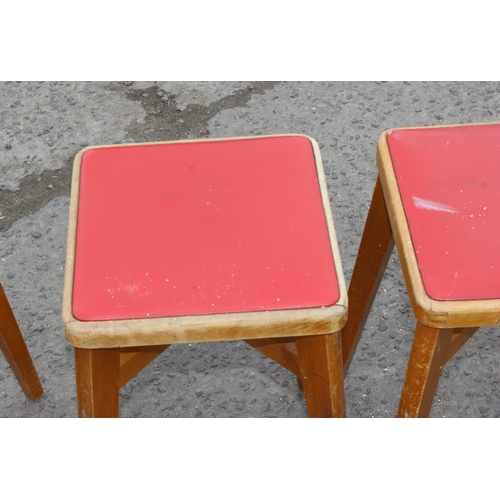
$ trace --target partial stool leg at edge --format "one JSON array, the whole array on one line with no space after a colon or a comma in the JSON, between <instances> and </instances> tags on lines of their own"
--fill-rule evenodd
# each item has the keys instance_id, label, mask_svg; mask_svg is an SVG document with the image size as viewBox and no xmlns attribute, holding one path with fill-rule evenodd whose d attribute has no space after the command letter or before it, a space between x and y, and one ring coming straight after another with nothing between
<instances>
[{"instance_id":1,"label":"partial stool leg at edge","mask_svg":"<svg viewBox=\"0 0 500 500\"><path fill-rule=\"evenodd\" d=\"M394 238L380 180L378 177L376 184L348 292L349 312L348 320L342 331L344 373L347 373L382 279L394 246ZM414 339L410 355L401 397L397 413L397 417L425 417L429 415L433 400L443 367L478 329L474 327L470 328L444 329L431 328L417 321Z\"/></svg>"},{"instance_id":2,"label":"partial stool leg at edge","mask_svg":"<svg viewBox=\"0 0 500 500\"><path fill-rule=\"evenodd\" d=\"M32 400L37 400L44 392L34 365L18 325L3 288L0 283L0 347L6 358L21 387L28 398Z\"/></svg>"}]
</instances>

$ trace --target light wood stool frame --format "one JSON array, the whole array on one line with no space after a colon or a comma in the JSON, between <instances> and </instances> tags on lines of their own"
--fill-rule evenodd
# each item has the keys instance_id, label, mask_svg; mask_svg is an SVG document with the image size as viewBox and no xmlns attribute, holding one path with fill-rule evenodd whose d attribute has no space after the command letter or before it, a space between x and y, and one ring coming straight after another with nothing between
<instances>
[{"instance_id":1,"label":"light wood stool frame","mask_svg":"<svg viewBox=\"0 0 500 500\"><path fill-rule=\"evenodd\" d=\"M70 208L63 304L63 321L66 337L75 349L75 363L79 417L117 417L119 413L119 389L167 348L171 344L207 341L243 340L296 375L305 392L308 413L310 417L345 417L341 337L340 332L347 318L347 294L319 149L315 140L309 138L313 146L321 195L341 297L334 306L271 311L110 321L80 321L72 315L72 302L80 172L82 155L88 148L80 152L74 159ZM175 141L181 143L203 141Z\"/></svg>"},{"instance_id":2,"label":"light wood stool frame","mask_svg":"<svg viewBox=\"0 0 500 500\"><path fill-rule=\"evenodd\" d=\"M349 288L349 318L342 332L344 371L348 370L395 243L397 249L410 301L417 323L401 397L397 413L397 417L428 417L443 367L481 326L500 326L500 300L437 301L429 297L424 289L387 142L387 135L393 131L389 129L380 136L377 151L377 164L379 173Z\"/></svg>"}]
</instances>

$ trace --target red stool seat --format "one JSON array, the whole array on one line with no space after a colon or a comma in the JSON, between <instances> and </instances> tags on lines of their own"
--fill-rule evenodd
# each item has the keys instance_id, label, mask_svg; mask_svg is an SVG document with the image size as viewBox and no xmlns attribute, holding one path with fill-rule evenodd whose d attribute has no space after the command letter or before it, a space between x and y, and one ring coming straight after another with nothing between
<instances>
[{"instance_id":1,"label":"red stool seat","mask_svg":"<svg viewBox=\"0 0 500 500\"><path fill-rule=\"evenodd\" d=\"M429 414L442 369L479 327L500 325L500 180L500 124L477 124L388 130L380 138L377 151L377 162L379 173L349 289L350 314L343 331L344 368L348 368L393 248L396 244L410 300L417 322L405 380L397 414L402 417L423 417Z\"/></svg>"},{"instance_id":2,"label":"red stool seat","mask_svg":"<svg viewBox=\"0 0 500 500\"><path fill-rule=\"evenodd\" d=\"M73 314L79 320L109 320L286 309L332 305L338 301L339 291L311 144L306 137L267 138L102 148L90 150L82 155L73 298Z\"/></svg>"},{"instance_id":3,"label":"red stool seat","mask_svg":"<svg viewBox=\"0 0 500 500\"><path fill-rule=\"evenodd\" d=\"M500 298L500 125L473 126L396 130L387 136L387 141L425 290L430 297L437 300L470 300Z\"/></svg>"},{"instance_id":4,"label":"red stool seat","mask_svg":"<svg viewBox=\"0 0 500 500\"><path fill-rule=\"evenodd\" d=\"M255 137L96 147L80 152L74 161L62 320L68 340L75 348L75 365L80 416L118 416L118 390L172 343L244 340L295 374L303 387L309 416L345 416L342 357L339 333L347 318L347 297L318 144L304 135Z\"/></svg>"}]
</instances>

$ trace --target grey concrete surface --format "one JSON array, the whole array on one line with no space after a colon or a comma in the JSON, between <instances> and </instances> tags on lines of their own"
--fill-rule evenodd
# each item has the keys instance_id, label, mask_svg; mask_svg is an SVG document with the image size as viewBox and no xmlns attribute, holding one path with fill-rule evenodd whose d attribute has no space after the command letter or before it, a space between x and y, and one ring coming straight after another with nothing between
<instances>
[{"instance_id":1,"label":"grey concrete surface","mask_svg":"<svg viewBox=\"0 0 500 500\"><path fill-rule=\"evenodd\" d=\"M500 121L500 85L496 82L0 82L0 276L46 391L38 402L27 401L4 358L0 354L0 417L77 417L73 353L62 332L61 309L71 168L74 155L87 145L282 133L305 133L320 142L345 276L349 283L376 176L375 153L378 136L389 127ZM293 375L242 342L173 345L121 390L120 416L125 417L306 417L305 402ZM396 411L413 336L414 320L405 289L397 255L393 254L346 380L347 417L393 417ZM500 330L492 328L481 329L444 368L430 417L500 417Z\"/></svg>"}]
</instances>

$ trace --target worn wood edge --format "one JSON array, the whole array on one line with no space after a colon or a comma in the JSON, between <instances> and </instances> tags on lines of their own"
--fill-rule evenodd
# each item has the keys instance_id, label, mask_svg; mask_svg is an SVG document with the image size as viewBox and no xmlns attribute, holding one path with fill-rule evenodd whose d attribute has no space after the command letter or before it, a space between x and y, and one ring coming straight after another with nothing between
<instances>
[{"instance_id":1,"label":"worn wood edge","mask_svg":"<svg viewBox=\"0 0 500 500\"><path fill-rule=\"evenodd\" d=\"M338 242L337 240L332 211L329 197L328 188L325 175L319 146L316 140L310 137L302 135L309 139L312 145L314 154L319 187L330 240L330 244L335 267L337 281L339 288L340 296L337 304L342 306L348 309L348 304L347 291Z\"/></svg>"},{"instance_id":2,"label":"worn wood edge","mask_svg":"<svg viewBox=\"0 0 500 500\"><path fill-rule=\"evenodd\" d=\"M312 138L303 134L279 134L275 135L200 139L98 146L93 146L83 149L74 158L70 202L62 312L62 317L66 338L73 346L81 348L103 348L169 344L201 341L207 341L203 336L210 335L210 341L310 335L330 333L338 331L344 326L347 318L347 294L340 256L333 223L333 219L318 143ZM296 309L239 313L112 321L80 321L73 316L72 303L80 173L82 157L86 151L100 148L143 146L178 143L206 142L269 138L279 137L303 137L309 140L313 148L323 206L328 228L340 295L339 301L335 305L316 308Z\"/></svg>"},{"instance_id":3,"label":"worn wood edge","mask_svg":"<svg viewBox=\"0 0 500 500\"><path fill-rule=\"evenodd\" d=\"M207 142L224 142L229 141L262 139L273 138L296 137L302 137L311 140L311 137L304 134L296 133L289 133L285 134L274 134L254 136L237 136L214 138L205 138L184 139L168 141L157 141L120 144L110 144L90 146L86 147L79 151L75 157L75 163L78 156L81 158L85 152L98 149L111 148L124 148L142 146L167 145L172 144L194 143Z\"/></svg>"},{"instance_id":4,"label":"worn wood edge","mask_svg":"<svg viewBox=\"0 0 500 500\"><path fill-rule=\"evenodd\" d=\"M389 215L395 238L396 245L407 287L408 294L416 318L424 325L435 328L462 328L474 326L500 326L500 299L473 300L461 301L438 301L428 296L423 283L408 225L387 142L387 136L393 132L399 130L430 128L447 128L457 126L496 125L497 123L445 125L427 127L409 127L387 130L380 136L377 151L377 163Z\"/></svg>"},{"instance_id":5,"label":"worn wood edge","mask_svg":"<svg viewBox=\"0 0 500 500\"><path fill-rule=\"evenodd\" d=\"M81 348L102 348L187 343L205 341L242 340L272 337L275 338L297 336L318 335L339 331L344 326L347 315L347 309L341 304L322 308L298 309L227 314L186 316L130 320L84 322L76 320L66 322L64 326L67 339L73 346Z\"/></svg>"},{"instance_id":6,"label":"worn wood edge","mask_svg":"<svg viewBox=\"0 0 500 500\"><path fill-rule=\"evenodd\" d=\"M393 132L407 130L435 129L449 128L468 127L480 126L491 125L500 125L500 122L477 122L473 123L453 124L429 125L413 126L392 128L384 131L382 135L388 135Z\"/></svg>"},{"instance_id":7,"label":"worn wood edge","mask_svg":"<svg viewBox=\"0 0 500 500\"><path fill-rule=\"evenodd\" d=\"M78 209L79 187L81 163L82 157L84 152L92 148L87 148L76 154L73 165L68 222L65 270L63 293L62 313L62 317L64 328L67 323L77 320L73 317L72 309L73 287L76 240Z\"/></svg>"}]
</instances>

